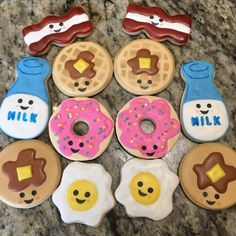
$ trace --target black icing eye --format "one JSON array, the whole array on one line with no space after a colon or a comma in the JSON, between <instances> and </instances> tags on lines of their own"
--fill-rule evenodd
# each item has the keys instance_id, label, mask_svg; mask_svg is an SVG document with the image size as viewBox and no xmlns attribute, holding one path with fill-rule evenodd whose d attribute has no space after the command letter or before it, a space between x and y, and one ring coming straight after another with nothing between
<instances>
[{"instance_id":1,"label":"black icing eye","mask_svg":"<svg viewBox=\"0 0 236 236\"><path fill-rule=\"evenodd\" d=\"M34 196L38 193L36 192L38 191L34 190L30 193Z\"/></svg>"},{"instance_id":2,"label":"black icing eye","mask_svg":"<svg viewBox=\"0 0 236 236\"><path fill-rule=\"evenodd\" d=\"M23 192L21 192L19 196L22 198L26 197L25 196L25 193Z\"/></svg>"},{"instance_id":3,"label":"black icing eye","mask_svg":"<svg viewBox=\"0 0 236 236\"><path fill-rule=\"evenodd\" d=\"M49 26L50 29L54 28L54 27L51 23Z\"/></svg>"},{"instance_id":4,"label":"black icing eye","mask_svg":"<svg viewBox=\"0 0 236 236\"><path fill-rule=\"evenodd\" d=\"M148 84L152 84L152 80L148 80L147 82Z\"/></svg>"},{"instance_id":5,"label":"black icing eye","mask_svg":"<svg viewBox=\"0 0 236 236\"><path fill-rule=\"evenodd\" d=\"M140 80L137 80L137 83L140 84L142 83L142 80L138 79Z\"/></svg>"},{"instance_id":6,"label":"black icing eye","mask_svg":"<svg viewBox=\"0 0 236 236\"><path fill-rule=\"evenodd\" d=\"M207 107L210 108L213 106L211 104L207 104Z\"/></svg>"},{"instance_id":7,"label":"black icing eye","mask_svg":"<svg viewBox=\"0 0 236 236\"><path fill-rule=\"evenodd\" d=\"M23 99L18 99L18 103L22 103L23 101Z\"/></svg>"},{"instance_id":8,"label":"black icing eye","mask_svg":"<svg viewBox=\"0 0 236 236\"><path fill-rule=\"evenodd\" d=\"M71 140L69 141L68 142L69 145L73 145L73 141Z\"/></svg>"},{"instance_id":9,"label":"black icing eye","mask_svg":"<svg viewBox=\"0 0 236 236\"><path fill-rule=\"evenodd\" d=\"M90 197L90 192L85 192L84 196L87 198Z\"/></svg>"},{"instance_id":10,"label":"black icing eye","mask_svg":"<svg viewBox=\"0 0 236 236\"><path fill-rule=\"evenodd\" d=\"M161 22L163 22L163 19L161 18L158 20Z\"/></svg>"},{"instance_id":11,"label":"black icing eye","mask_svg":"<svg viewBox=\"0 0 236 236\"><path fill-rule=\"evenodd\" d=\"M203 192L203 196L206 197L208 196L208 193L207 192Z\"/></svg>"},{"instance_id":12,"label":"black icing eye","mask_svg":"<svg viewBox=\"0 0 236 236\"><path fill-rule=\"evenodd\" d=\"M74 84L75 87L78 87L79 85L78 81L77 83L76 81Z\"/></svg>"},{"instance_id":13,"label":"black icing eye","mask_svg":"<svg viewBox=\"0 0 236 236\"><path fill-rule=\"evenodd\" d=\"M150 16L150 19L154 19L154 16Z\"/></svg>"},{"instance_id":14,"label":"black icing eye","mask_svg":"<svg viewBox=\"0 0 236 236\"><path fill-rule=\"evenodd\" d=\"M76 196L80 193L79 192L78 190L74 190L73 193L74 196Z\"/></svg>"},{"instance_id":15,"label":"black icing eye","mask_svg":"<svg viewBox=\"0 0 236 236\"><path fill-rule=\"evenodd\" d=\"M85 81L85 85L88 86L90 84L89 81Z\"/></svg>"},{"instance_id":16,"label":"black icing eye","mask_svg":"<svg viewBox=\"0 0 236 236\"><path fill-rule=\"evenodd\" d=\"M144 186L143 185L143 182L141 181L140 181L136 184L140 187Z\"/></svg>"},{"instance_id":17,"label":"black icing eye","mask_svg":"<svg viewBox=\"0 0 236 236\"><path fill-rule=\"evenodd\" d=\"M143 145L142 148L142 150L146 150L147 149L145 145Z\"/></svg>"},{"instance_id":18,"label":"black icing eye","mask_svg":"<svg viewBox=\"0 0 236 236\"><path fill-rule=\"evenodd\" d=\"M197 109L198 108L201 108L201 105L200 104L196 104Z\"/></svg>"},{"instance_id":19,"label":"black icing eye","mask_svg":"<svg viewBox=\"0 0 236 236\"><path fill-rule=\"evenodd\" d=\"M79 143L80 148L81 147L84 147L84 143L80 142L82 143Z\"/></svg>"},{"instance_id":20,"label":"black icing eye","mask_svg":"<svg viewBox=\"0 0 236 236\"><path fill-rule=\"evenodd\" d=\"M220 197L220 195L219 194L215 194L215 199L219 199Z\"/></svg>"},{"instance_id":21,"label":"black icing eye","mask_svg":"<svg viewBox=\"0 0 236 236\"><path fill-rule=\"evenodd\" d=\"M60 21L59 26L63 26L63 23L61 22Z\"/></svg>"},{"instance_id":22,"label":"black icing eye","mask_svg":"<svg viewBox=\"0 0 236 236\"><path fill-rule=\"evenodd\" d=\"M157 145L153 145L153 149L155 150L159 147Z\"/></svg>"},{"instance_id":23,"label":"black icing eye","mask_svg":"<svg viewBox=\"0 0 236 236\"><path fill-rule=\"evenodd\" d=\"M148 192L151 193L153 192L153 188L149 187L151 188L148 188Z\"/></svg>"},{"instance_id":24,"label":"black icing eye","mask_svg":"<svg viewBox=\"0 0 236 236\"><path fill-rule=\"evenodd\" d=\"M28 104L29 102L29 105L31 105L33 104L33 100L29 100Z\"/></svg>"}]
</instances>

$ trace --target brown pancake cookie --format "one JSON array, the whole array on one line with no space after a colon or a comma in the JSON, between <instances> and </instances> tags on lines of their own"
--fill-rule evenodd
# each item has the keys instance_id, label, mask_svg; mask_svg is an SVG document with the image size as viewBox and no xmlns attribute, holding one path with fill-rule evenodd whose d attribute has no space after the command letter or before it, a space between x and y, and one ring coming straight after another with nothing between
<instances>
[{"instance_id":1,"label":"brown pancake cookie","mask_svg":"<svg viewBox=\"0 0 236 236\"><path fill-rule=\"evenodd\" d=\"M236 189L236 152L230 148L220 143L208 143L206 144L201 144L189 150L182 160L179 170L179 176L181 185L184 191L190 200L201 207L211 210L221 210L235 205L236 201L235 195Z\"/></svg>"},{"instance_id":2,"label":"brown pancake cookie","mask_svg":"<svg viewBox=\"0 0 236 236\"><path fill-rule=\"evenodd\" d=\"M25 140L23 141L18 141L7 146L0 154L0 199L5 203L13 207L20 208L31 208L36 206L48 199L56 188L59 182L61 174L61 168L59 158L53 149L47 144L37 140Z\"/></svg>"},{"instance_id":3,"label":"brown pancake cookie","mask_svg":"<svg viewBox=\"0 0 236 236\"><path fill-rule=\"evenodd\" d=\"M120 50L117 54L115 58L114 65L114 70L115 76L118 82L124 89L133 94L138 95L152 95L161 91L165 89L171 82L174 76L175 70L175 65L174 58L170 51L166 47L160 43L153 40L145 39L133 40L135 41L130 42Z\"/></svg>"},{"instance_id":4,"label":"brown pancake cookie","mask_svg":"<svg viewBox=\"0 0 236 236\"><path fill-rule=\"evenodd\" d=\"M112 76L113 72L113 66L111 58L105 48L96 43L92 42L76 42L66 47L60 51L56 58L54 62L53 69L53 78L56 85L63 93L71 97L82 96L86 97L95 95L101 91L106 87L110 80Z\"/></svg>"}]
</instances>

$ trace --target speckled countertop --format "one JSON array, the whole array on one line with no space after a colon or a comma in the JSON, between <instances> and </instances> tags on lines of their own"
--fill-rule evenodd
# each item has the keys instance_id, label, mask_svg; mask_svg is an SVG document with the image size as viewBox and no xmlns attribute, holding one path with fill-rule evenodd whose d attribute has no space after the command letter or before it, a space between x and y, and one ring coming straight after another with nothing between
<instances>
[{"instance_id":1,"label":"speckled countertop","mask_svg":"<svg viewBox=\"0 0 236 236\"><path fill-rule=\"evenodd\" d=\"M123 207L117 203L114 209L108 213L99 227L93 228L78 224L67 225L62 222L59 212L49 199L41 205L29 210L22 210L11 208L0 202L0 235L114 235L236 235L236 206L224 211L207 211L196 206L185 197L179 186L174 195L174 210L166 219L156 222L142 218L131 219L127 217ZM185 83L180 79L179 70L183 61L197 59L206 60L214 63L216 72L215 82L223 96L230 116L230 128L225 137L219 140L223 143L235 148L236 144L235 130L236 126L236 94L235 90L236 70L236 5L234 0L185 0L179 1L175 0L155 1L134 1L145 6L158 5L167 10L170 14L181 13L190 13L193 17L193 26L190 41L186 46L175 46L169 43L164 43L173 53L176 60L176 73L173 81L168 88L157 95L170 101L176 110L179 111L179 106ZM83 0L79 1L67 0L35 1L6 0L0 2L0 43L0 99L1 101L15 78L15 65L20 57L28 55L26 45L22 42L21 29L25 26L39 21L46 16L52 14L61 15L73 6L82 6L88 12L95 27L94 33L84 40L96 41L106 48L113 58L118 50L128 42L137 38L146 38L143 34L131 37L121 31L121 20L125 14L128 1L89 1ZM114 135L109 148L95 162L100 162L113 177L112 187L114 191L119 184L120 170L121 166L130 156L122 149ZM134 96L123 90L113 78L105 90L94 97L106 106L114 119L120 108ZM176 145L164 159L173 171L177 171L178 164L186 151L196 145L181 135ZM49 89L53 106L57 105L67 97L58 90L51 79L49 83ZM14 142L14 139L8 137L0 132L0 150L8 144ZM54 46L45 57L52 63L60 48ZM50 144L47 130L38 138ZM69 161L60 159L64 168Z\"/></svg>"}]
</instances>

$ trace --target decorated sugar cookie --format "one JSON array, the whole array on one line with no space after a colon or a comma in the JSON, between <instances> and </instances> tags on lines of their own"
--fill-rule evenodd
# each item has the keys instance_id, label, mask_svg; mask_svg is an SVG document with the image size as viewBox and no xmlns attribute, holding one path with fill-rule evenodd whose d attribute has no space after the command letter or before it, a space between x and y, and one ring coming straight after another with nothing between
<instances>
[{"instance_id":1,"label":"decorated sugar cookie","mask_svg":"<svg viewBox=\"0 0 236 236\"><path fill-rule=\"evenodd\" d=\"M167 165L164 161L160 160L154 160L150 161L137 159L132 159L127 162L123 165L121 172L121 181L115 193L115 196L118 202L120 202L124 206L127 213L130 217L145 217L149 218L153 220L160 220L168 216L172 211L173 207L173 203L172 196L179 182L177 175L170 171Z\"/></svg>"},{"instance_id":2,"label":"decorated sugar cookie","mask_svg":"<svg viewBox=\"0 0 236 236\"><path fill-rule=\"evenodd\" d=\"M143 97L145 96L135 98L130 101L119 111L116 122L116 131L118 139L122 146L131 154L135 156L148 159L152 159L162 157L166 155L175 144L181 132L180 127L180 123L177 115L172 106L164 99L156 97L149 96ZM153 125L153 130L147 131L141 128L144 121L150 121Z\"/></svg>"},{"instance_id":3,"label":"decorated sugar cookie","mask_svg":"<svg viewBox=\"0 0 236 236\"><path fill-rule=\"evenodd\" d=\"M220 143L209 143L205 144L201 144L189 150L182 160L179 170L179 176L182 188L190 200L201 207L211 210L219 210L231 207L236 204L235 191L236 193L236 152L230 148Z\"/></svg>"},{"instance_id":4,"label":"decorated sugar cookie","mask_svg":"<svg viewBox=\"0 0 236 236\"><path fill-rule=\"evenodd\" d=\"M107 110L99 102L94 99L84 98L76 98L64 100L51 117L49 123L49 133L52 143L59 153L68 159L84 161L91 160L102 154L108 146L111 140L113 132L113 121Z\"/></svg>"},{"instance_id":5,"label":"decorated sugar cookie","mask_svg":"<svg viewBox=\"0 0 236 236\"><path fill-rule=\"evenodd\" d=\"M138 95L151 95L161 91L165 89L171 82L174 76L175 70L175 65L174 58L170 51L166 47L160 43L152 40L146 39L133 40L135 41L130 42L121 49L117 54L115 58L114 65L114 70L115 76L119 84L126 90L131 93Z\"/></svg>"},{"instance_id":6,"label":"decorated sugar cookie","mask_svg":"<svg viewBox=\"0 0 236 236\"><path fill-rule=\"evenodd\" d=\"M38 136L43 132L47 125L49 117L50 110L49 99L46 84L46 79L49 78L51 72L49 63L45 59L34 57L28 57L21 59L17 65L17 72L18 76L14 84L10 88L5 97L1 105L0 110L0 127L3 132L10 136L14 138L21 139L27 139L34 138Z\"/></svg>"},{"instance_id":7,"label":"decorated sugar cookie","mask_svg":"<svg viewBox=\"0 0 236 236\"><path fill-rule=\"evenodd\" d=\"M186 44L188 40L190 33L192 21L191 17L187 15L179 15L171 16L167 14L164 10L158 7L150 7L146 8L136 4L130 3L127 8L127 13L122 23L122 27L124 31L131 35L135 34L139 34L140 32L144 32L147 36L155 40L160 41L168 40L177 45Z\"/></svg>"},{"instance_id":8,"label":"decorated sugar cookie","mask_svg":"<svg viewBox=\"0 0 236 236\"><path fill-rule=\"evenodd\" d=\"M0 154L0 200L13 207L20 208L31 208L36 206L48 199L56 188L59 182L61 174L61 170L59 158L53 149L47 144L37 140L27 140L22 141L18 141L7 146Z\"/></svg>"},{"instance_id":9,"label":"decorated sugar cookie","mask_svg":"<svg viewBox=\"0 0 236 236\"><path fill-rule=\"evenodd\" d=\"M76 96L92 96L98 93L104 89L107 85L112 77L113 71L113 65L110 56L106 50L101 46L93 42L77 42L70 45L61 50L57 56L54 62L53 69L53 78L56 85L63 93L69 96L75 97Z\"/></svg>"},{"instance_id":10,"label":"decorated sugar cookie","mask_svg":"<svg viewBox=\"0 0 236 236\"><path fill-rule=\"evenodd\" d=\"M74 41L75 37L85 37L93 32L93 26L88 16L85 12L81 7L74 7L67 12L64 16L49 16L43 19L40 23L31 25L24 28L22 31L25 43L28 45L30 54L35 55L40 55L45 54L48 50L51 44L55 44L59 46L64 46Z\"/></svg>"},{"instance_id":11,"label":"decorated sugar cookie","mask_svg":"<svg viewBox=\"0 0 236 236\"><path fill-rule=\"evenodd\" d=\"M213 81L214 77L214 69L213 65L207 62L203 61L192 61L182 65L181 72L182 77L186 84L181 104L181 118L183 130L186 135L192 140L199 142L207 142L216 140L220 138L224 135L227 130L229 125L229 121L226 108L222 98Z\"/></svg>"},{"instance_id":12,"label":"decorated sugar cookie","mask_svg":"<svg viewBox=\"0 0 236 236\"><path fill-rule=\"evenodd\" d=\"M53 194L52 200L59 210L61 215L62 220L66 223L80 223L85 224L91 226L98 226L101 222L104 215L114 207L115 203L114 198L111 191L111 185L112 179L108 172L106 172L102 165L98 164L88 164L77 162L73 162L66 167L63 173L61 183L57 189Z\"/></svg>"}]
</instances>

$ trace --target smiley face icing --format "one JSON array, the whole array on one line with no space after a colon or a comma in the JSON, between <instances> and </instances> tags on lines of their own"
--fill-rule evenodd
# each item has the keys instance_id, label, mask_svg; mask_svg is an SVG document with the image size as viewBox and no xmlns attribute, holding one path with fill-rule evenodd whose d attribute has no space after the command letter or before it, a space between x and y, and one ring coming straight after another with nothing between
<instances>
[{"instance_id":1,"label":"smiley face icing","mask_svg":"<svg viewBox=\"0 0 236 236\"><path fill-rule=\"evenodd\" d=\"M124 89L133 94L138 95L150 95L155 94L165 89L171 82L174 76L175 70L175 65L174 58L170 51L165 46L160 43L153 40L145 39L133 40L135 41L130 42L121 49L117 54L114 61L114 73L117 81Z\"/></svg>"},{"instance_id":2,"label":"smiley face icing","mask_svg":"<svg viewBox=\"0 0 236 236\"><path fill-rule=\"evenodd\" d=\"M184 132L191 140L199 142L207 142L216 140L220 138L224 135L227 130L229 125L229 121L226 108L223 102L222 97L215 86L213 82L214 74L214 69L213 65L207 62L201 61L192 61L182 65L181 72L182 77L186 83L186 87L183 96L181 104L181 118L183 130Z\"/></svg>"},{"instance_id":3,"label":"smiley face icing","mask_svg":"<svg viewBox=\"0 0 236 236\"><path fill-rule=\"evenodd\" d=\"M1 105L0 112L0 126L2 131L8 135L14 138L21 139L27 139L34 138L40 135L44 130L46 128L49 117L50 106L49 103L49 99L46 86L46 80L50 75L50 66L46 60L41 58L31 57L27 57L20 60L17 66L17 71L18 77L7 93Z\"/></svg>"},{"instance_id":4,"label":"smiley face icing","mask_svg":"<svg viewBox=\"0 0 236 236\"><path fill-rule=\"evenodd\" d=\"M235 195L236 187L236 153L230 148L219 143L208 143L199 145L191 149L184 157L181 162L179 170L179 174L181 185L184 191L190 200L201 207L211 210L219 210L231 207L236 203Z\"/></svg>"},{"instance_id":5,"label":"smiley face icing","mask_svg":"<svg viewBox=\"0 0 236 236\"><path fill-rule=\"evenodd\" d=\"M110 56L105 48L96 43L92 42L76 42L66 47L60 51L56 58L54 62L53 69L53 78L56 85L63 93L71 97L92 96L98 93L104 89L112 78L113 70L113 64Z\"/></svg>"},{"instance_id":6,"label":"smiley face icing","mask_svg":"<svg viewBox=\"0 0 236 236\"><path fill-rule=\"evenodd\" d=\"M168 216L171 212L173 208L172 200L172 196L179 182L177 175L170 171L167 165L164 161L160 160L154 160L150 161L137 159L132 159L127 162L123 165L121 172L121 180L120 184L116 190L115 195L117 201L121 203L125 207L127 214L131 217L146 217L156 221L156 220L160 220Z\"/></svg>"},{"instance_id":7,"label":"smiley face icing","mask_svg":"<svg viewBox=\"0 0 236 236\"><path fill-rule=\"evenodd\" d=\"M100 164L86 164L78 162L73 162L66 167L63 174L62 178L61 183L57 189L53 194L52 200L59 210L61 214L62 220L66 223L80 223L95 227L99 225L104 215L114 207L115 201L111 191L111 184L112 180L111 177Z\"/></svg>"},{"instance_id":8,"label":"smiley face icing","mask_svg":"<svg viewBox=\"0 0 236 236\"><path fill-rule=\"evenodd\" d=\"M6 147L0 154L0 183L1 187L0 192L0 200L9 205L18 208L31 208L40 204L49 198L52 193L56 188L60 180L61 170L60 163L57 155L51 147L41 141L35 140L29 140L25 141L18 141Z\"/></svg>"}]
</instances>

